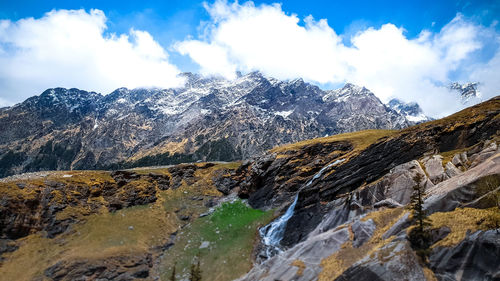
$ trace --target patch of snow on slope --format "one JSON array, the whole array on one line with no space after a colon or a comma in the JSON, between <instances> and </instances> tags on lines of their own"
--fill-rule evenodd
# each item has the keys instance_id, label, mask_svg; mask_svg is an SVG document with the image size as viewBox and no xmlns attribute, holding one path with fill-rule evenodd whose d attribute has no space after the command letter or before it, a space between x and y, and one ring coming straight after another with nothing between
<instances>
[{"instance_id":1,"label":"patch of snow on slope","mask_svg":"<svg viewBox=\"0 0 500 281\"><path fill-rule=\"evenodd\" d=\"M286 118L293 113L294 110L290 110L288 111L280 111L273 113L276 115L283 116L281 117Z\"/></svg>"}]
</instances>

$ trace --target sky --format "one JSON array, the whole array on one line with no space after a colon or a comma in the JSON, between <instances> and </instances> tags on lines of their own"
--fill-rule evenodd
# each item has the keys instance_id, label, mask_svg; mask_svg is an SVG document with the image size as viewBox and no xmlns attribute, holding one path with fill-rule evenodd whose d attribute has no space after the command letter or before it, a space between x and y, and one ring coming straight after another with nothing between
<instances>
[{"instance_id":1,"label":"sky","mask_svg":"<svg viewBox=\"0 0 500 281\"><path fill-rule=\"evenodd\" d=\"M349 82L367 87L384 102L396 97L406 102L418 102L427 114L434 117L442 117L467 106L500 94L500 25L500 1L281 1L176 1L12 1L0 0L0 107L12 105L52 87L78 88L107 94L119 87L156 87L165 88L182 86L184 81L177 74L188 71L234 79L236 71L247 72L259 70L266 75L284 80L299 78L328 90ZM465 104L458 99L456 93L448 90L446 86L455 81L462 83L471 81L478 82L481 96Z\"/></svg>"}]
</instances>

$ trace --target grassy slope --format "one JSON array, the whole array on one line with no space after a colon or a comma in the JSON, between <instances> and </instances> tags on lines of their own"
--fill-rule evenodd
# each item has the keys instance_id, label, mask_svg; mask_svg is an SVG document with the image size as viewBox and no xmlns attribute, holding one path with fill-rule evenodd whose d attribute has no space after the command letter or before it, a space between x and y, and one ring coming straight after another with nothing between
<instances>
[{"instance_id":1,"label":"grassy slope","mask_svg":"<svg viewBox=\"0 0 500 281\"><path fill-rule=\"evenodd\" d=\"M189 187L185 182L176 190L157 191L158 199L155 203L127 208L111 213L104 208L97 214L86 216L84 221L73 226L66 232L53 239L44 238L41 233L32 234L19 240L19 249L11 253L4 254L5 260L0 266L0 280L31 280L37 276L42 276L44 270L60 260L85 259L90 260L129 254L151 252L153 248L161 247L169 242L170 234L179 231L184 222L178 218L183 215L189 215L193 221L180 231L178 244L167 252L161 265L155 270L164 273L168 272L172 253L182 254L182 252L176 251L186 238L214 242L210 249L201 250L202 269L208 280L229 280L246 272L251 266L251 253L257 234L257 226L270 221L270 214L249 208L242 203L227 204L211 216L198 219L199 214L207 211L206 201L222 195L214 187L211 178L213 171L224 168L235 169L239 164L219 164L210 168L197 170L195 176L199 180ZM65 181L72 184L103 180L112 180L107 172L79 171L77 172L57 172L49 176L52 180ZM191 250L192 255L185 255L179 265L179 269L183 266L188 267L198 245ZM76 216L81 210L72 206L57 216ZM137 173L168 173L167 169L141 169ZM217 271L217 277L209 268L227 268L227 261L232 266L230 271ZM9 184L2 184L4 188L11 193L20 189ZM73 174L72 178L62 178L62 174ZM43 183L42 179L33 181Z\"/></svg>"},{"instance_id":2,"label":"grassy slope","mask_svg":"<svg viewBox=\"0 0 500 281\"><path fill-rule=\"evenodd\" d=\"M160 275L162 280L167 280L175 263L178 278L188 278L191 264L199 257L202 271L203 280L232 280L247 272L252 267L252 252L258 227L270 222L272 214L268 212L252 209L239 200L225 203L210 216L199 219L179 232L179 236L175 244L166 254L162 260ZM206 247L200 248L203 243Z\"/></svg>"}]
</instances>

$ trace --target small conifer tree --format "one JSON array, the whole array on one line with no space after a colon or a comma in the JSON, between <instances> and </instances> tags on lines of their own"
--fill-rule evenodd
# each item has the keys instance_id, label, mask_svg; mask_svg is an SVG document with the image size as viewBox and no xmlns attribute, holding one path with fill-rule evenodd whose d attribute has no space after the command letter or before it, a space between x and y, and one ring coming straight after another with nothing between
<instances>
[{"instance_id":1,"label":"small conifer tree","mask_svg":"<svg viewBox=\"0 0 500 281\"><path fill-rule=\"evenodd\" d=\"M412 211L414 227L409 234L409 239L412 246L416 251L417 253L422 259L425 262L429 252L429 248L431 243L431 235L429 229L431 225L431 221L427 215L423 207L425 195L425 187L422 182L423 182L423 177L421 174L417 174L414 178L415 184L411 198L410 206Z\"/></svg>"}]
</instances>

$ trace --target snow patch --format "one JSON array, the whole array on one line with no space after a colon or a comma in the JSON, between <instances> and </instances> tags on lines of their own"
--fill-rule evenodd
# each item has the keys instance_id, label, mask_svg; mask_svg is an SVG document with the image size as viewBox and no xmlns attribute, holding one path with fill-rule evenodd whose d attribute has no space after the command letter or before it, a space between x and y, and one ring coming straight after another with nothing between
<instances>
[{"instance_id":1,"label":"snow patch","mask_svg":"<svg viewBox=\"0 0 500 281\"><path fill-rule=\"evenodd\" d=\"M423 121L429 119L424 114L420 114L416 116L408 115L405 116L408 121L417 122Z\"/></svg>"},{"instance_id":2,"label":"snow patch","mask_svg":"<svg viewBox=\"0 0 500 281\"><path fill-rule=\"evenodd\" d=\"M284 111L274 112L275 115L278 115L284 117L282 118L286 118L293 113L294 110L290 110L288 111Z\"/></svg>"}]
</instances>

